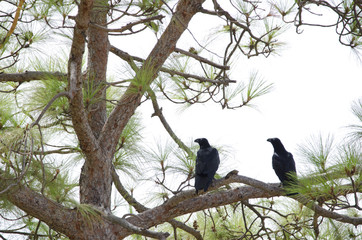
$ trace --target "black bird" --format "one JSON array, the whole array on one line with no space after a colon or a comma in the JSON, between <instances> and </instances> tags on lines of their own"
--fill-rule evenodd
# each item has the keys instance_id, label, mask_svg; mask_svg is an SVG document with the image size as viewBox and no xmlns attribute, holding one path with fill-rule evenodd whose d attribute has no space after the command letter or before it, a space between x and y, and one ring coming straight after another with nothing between
<instances>
[{"instance_id":1,"label":"black bird","mask_svg":"<svg viewBox=\"0 0 362 240\"><path fill-rule=\"evenodd\" d=\"M203 189L205 193L212 182L212 181L217 170L219 166L220 161L218 152L216 148L211 147L207 139L205 138L198 138L193 142L197 142L200 146L200 148L197 153L196 164L195 184L196 194L198 194L198 191Z\"/></svg>"},{"instance_id":2,"label":"black bird","mask_svg":"<svg viewBox=\"0 0 362 240\"><path fill-rule=\"evenodd\" d=\"M272 166L276 174L280 180L284 188L286 186L296 185L297 181L296 174L296 167L295 162L291 153L287 151L286 150L280 140L281 139L275 138L270 138L266 140L272 144L274 149L274 153L272 157ZM298 193L289 193L291 194L286 194L289 195L293 195Z\"/></svg>"}]
</instances>

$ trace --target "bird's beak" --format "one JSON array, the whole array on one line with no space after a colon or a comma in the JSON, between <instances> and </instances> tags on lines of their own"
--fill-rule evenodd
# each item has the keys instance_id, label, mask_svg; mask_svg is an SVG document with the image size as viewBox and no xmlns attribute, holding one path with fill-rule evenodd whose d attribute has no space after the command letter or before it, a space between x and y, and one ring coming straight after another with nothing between
<instances>
[{"instance_id":1,"label":"bird's beak","mask_svg":"<svg viewBox=\"0 0 362 240\"><path fill-rule=\"evenodd\" d=\"M195 139L194 142L199 143L199 139Z\"/></svg>"},{"instance_id":2,"label":"bird's beak","mask_svg":"<svg viewBox=\"0 0 362 240\"><path fill-rule=\"evenodd\" d=\"M269 138L266 140L269 142L271 142L271 139Z\"/></svg>"}]
</instances>

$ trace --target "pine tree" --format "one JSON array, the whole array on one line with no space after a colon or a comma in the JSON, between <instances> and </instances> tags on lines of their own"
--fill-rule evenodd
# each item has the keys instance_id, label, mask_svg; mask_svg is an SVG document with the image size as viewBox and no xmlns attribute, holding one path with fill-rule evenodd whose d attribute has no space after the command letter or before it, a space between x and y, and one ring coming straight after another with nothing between
<instances>
[{"instance_id":1,"label":"pine tree","mask_svg":"<svg viewBox=\"0 0 362 240\"><path fill-rule=\"evenodd\" d=\"M314 139L301 146L301 152L314 171L299 177L298 185L292 187L299 195L287 197L278 183L269 184L232 172L226 176L219 176L207 193L195 194L192 184L195 167L195 145L182 139L167 120L159 103L166 101L186 107L212 101L225 109L235 109L254 105L255 100L271 91L273 86L261 78L256 72L252 72L248 81L242 82L230 79L232 67L239 54L249 58L274 54L284 44L277 39L288 24L294 23L298 30L305 25L322 25L305 21L306 16L319 7L333 11L339 20L331 25L335 27L341 43L350 47L358 52L361 45L361 4L357 1L343 1L335 6L326 1L287 1L275 3L268 1L253 1L155 0L134 0L124 1L82 0L16 1L0 1L0 238L59 239L120 239L125 238L144 239L140 236L164 239L170 235L175 239L327 239L332 233L336 239L357 239L361 237L361 152L361 125L351 125L352 133L341 143L335 144L331 137ZM161 141L152 148L143 142L144 124L139 106L147 102L153 103L153 116L158 118L169 135L169 141ZM196 14L215 20L218 24L215 33L204 42L195 41L197 45L179 48L186 34L194 39L200 39L193 20ZM150 52L139 54L136 38L153 46ZM361 123L362 104L360 100L353 105L354 112ZM146 196L138 196L134 190L140 185L148 191ZM221 155L227 155L227 148L217 146Z\"/></svg>"}]
</instances>

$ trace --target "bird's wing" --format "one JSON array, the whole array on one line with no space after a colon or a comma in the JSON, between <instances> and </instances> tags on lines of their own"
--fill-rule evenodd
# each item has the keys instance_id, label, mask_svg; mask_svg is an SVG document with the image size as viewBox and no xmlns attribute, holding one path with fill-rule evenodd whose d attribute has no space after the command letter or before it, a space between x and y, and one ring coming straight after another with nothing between
<instances>
[{"instance_id":1,"label":"bird's wing","mask_svg":"<svg viewBox=\"0 0 362 240\"><path fill-rule=\"evenodd\" d=\"M216 172L219 166L220 162L219 154L217 149L215 148L213 148L211 154L211 156L210 160L211 166L210 166L213 171Z\"/></svg>"},{"instance_id":2,"label":"bird's wing","mask_svg":"<svg viewBox=\"0 0 362 240\"><path fill-rule=\"evenodd\" d=\"M296 167L294 159L292 154L288 152L287 156L287 160L288 160L286 164L286 171L290 172L293 171L291 172L296 172Z\"/></svg>"},{"instance_id":3,"label":"bird's wing","mask_svg":"<svg viewBox=\"0 0 362 240\"><path fill-rule=\"evenodd\" d=\"M283 159L276 153L274 153L272 159L272 166L276 174L281 182L283 182L285 178L285 170L283 164Z\"/></svg>"},{"instance_id":4,"label":"bird's wing","mask_svg":"<svg viewBox=\"0 0 362 240\"><path fill-rule=\"evenodd\" d=\"M207 175L210 177L208 178L213 178L219 166L220 162L219 156L218 152L216 148L211 148L210 151L209 156L209 160L207 162Z\"/></svg>"},{"instance_id":5,"label":"bird's wing","mask_svg":"<svg viewBox=\"0 0 362 240\"><path fill-rule=\"evenodd\" d=\"M197 153L196 164L196 174L201 175L205 171L206 165L206 158L205 154L203 150L199 150Z\"/></svg>"}]
</instances>

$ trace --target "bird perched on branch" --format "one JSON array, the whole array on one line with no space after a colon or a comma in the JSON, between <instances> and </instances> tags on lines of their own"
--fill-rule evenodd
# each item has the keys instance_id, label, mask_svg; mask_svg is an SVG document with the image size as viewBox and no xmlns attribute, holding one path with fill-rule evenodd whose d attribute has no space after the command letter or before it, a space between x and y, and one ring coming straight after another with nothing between
<instances>
[{"instance_id":1,"label":"bird perched on branch","mask_svg":"<svg viewBox=\"0 0 362 240\"><path fill-rule=\"evenodd\" d=\"M266 140L272 144L274 149L274 153L272 157L272 166L276 174L284 187L292 186L294 185L295 186L297 182L296 171L296 167L294 159L292 154L285 149L280 139L276 138L270 138ZM289 193L286 195L293 195L298 193Z\"/></svg>"},{"instance_id":2,"label":"bird perched on branch","mask_svg":"<svg viewBox=\"0 0 362 240\"><path fill-rule=\"evenodd\" d=\"M198 194L198 191L203 189L205 193L206 192L211 183L218 168L220 163L219 155L217 149L210 146L209 141L205 138L199 138L194 141L199 144L200 148L197 153L196 164L195 184L196 194Z\"/></svg>"}]
</instances>

